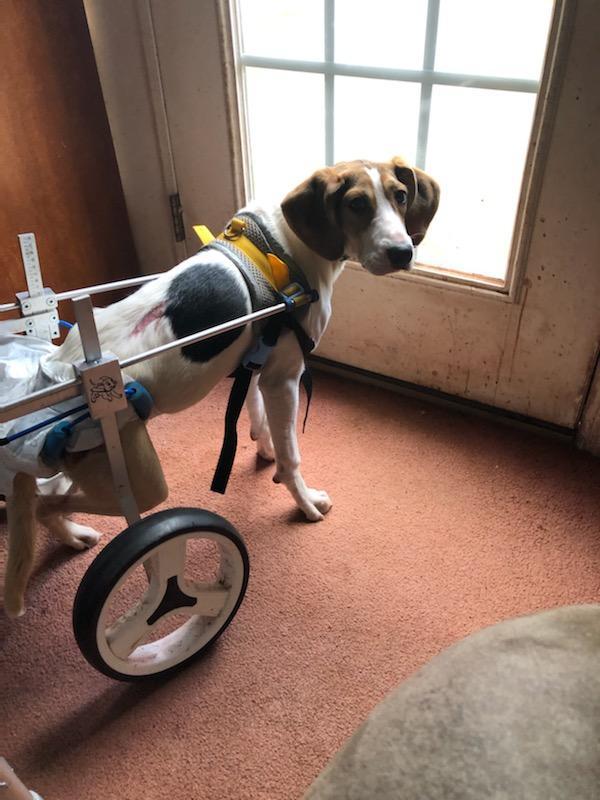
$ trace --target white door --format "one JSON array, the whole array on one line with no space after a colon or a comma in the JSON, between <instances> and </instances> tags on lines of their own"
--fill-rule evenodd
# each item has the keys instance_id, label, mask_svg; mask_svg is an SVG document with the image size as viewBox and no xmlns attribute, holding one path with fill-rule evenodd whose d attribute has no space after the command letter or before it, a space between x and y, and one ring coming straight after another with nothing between
<instances>
[{"instance_id":1,"label":"white door","mask_svg":"<svg viewBox=\"0 0 600 800\"><path fill-rule=\"evenodd\" d=\"M505 409L571 429L577 426L596 360L600 330L600 255L598 42L600 38L600 4L595 0L437 0L246 0L229 3L222 0L136 0L153 26L152 52L158 65L171 161L188 228L187 249L194 249L191 223L221 224L241 200L241 183L285 191L324 163L346 158L386 158L400 151L431 172L443 185L440 210L419 253L419 268L397 276L375 278L356 265L347 266L334 296L334 316L317 355L336 362Z\"/></svg>"}]
</instances>

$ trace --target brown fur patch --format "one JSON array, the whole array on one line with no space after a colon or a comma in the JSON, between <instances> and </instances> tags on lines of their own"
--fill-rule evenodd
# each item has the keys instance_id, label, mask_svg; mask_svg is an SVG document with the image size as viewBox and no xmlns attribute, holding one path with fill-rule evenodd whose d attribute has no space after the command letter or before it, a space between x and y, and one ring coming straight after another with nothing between
<instances>
[{"instance_id":1,"label":"brown fur patch","mask_svg":"<svg viewBox=\"0 0 600 800\"><path fill-rule=\"evenodd\" d=\"M434 180L423 172L408 165L403 159L397 157L388 162L355 161L343 162L320 170L287 195L282 204L282 209L287 222L299 238L321 256L333 261L343 256L345 242L368 228L374 216L376 208L375 188L366 170L372 168L377 169L380 175L384 193L399 215L404 219L409 235L418 235L422 239L437 207L439 188ZM399 203L395 194L400 190L407 191L407 205ZM420 189L420 181L424 181L423 194Z\"/></svg>"}]
</instances>

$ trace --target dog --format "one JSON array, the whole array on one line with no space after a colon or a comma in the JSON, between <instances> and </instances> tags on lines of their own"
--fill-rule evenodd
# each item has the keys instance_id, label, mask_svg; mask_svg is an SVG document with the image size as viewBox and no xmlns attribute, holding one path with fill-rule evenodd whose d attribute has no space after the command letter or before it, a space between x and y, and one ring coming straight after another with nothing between
<instances>
[{"instance_id":1,"label":"dog","mask_svg":"<svg viewBox=\"0 0 600 800\"><path fill-rule=\"evenodd\" d=\"M318 344L330 319L333 288L346 260L356 261L375 276L412 268L416 246L421 242L438 207L440 188L432 177L397 156L386 163L363 161L346 162L318 170L272 209L252 204L247 208L303 272L319 299L307 308L302 321L304 332ZM251 312L251 297L241 273L224 252L205 248L122 300L94 312L102 349L122 359ZM12 494L7 497L9 548L5 585L5 610L11 617L24 613L24 593L33 564L36 518L61 541L79 550L94 545L100 534L69 519L74 512L120 516L105 449L98 447L86 452L66 453L59 468L72 482L71 492L38 494L35 477L21 473L15 476ZM276 462L275 482L284 484L309 522L320 521L333 505L326 491L307 487L300 470L300 457L296 434L299 386L305 358L292 331L283 332L260 373L253 377L247 400L252 436L260 456ZM236 369L253 342L256 330L250 325L134 365L127 372L147 389L154 399L156 413L173 413L199 402L217 383ZM168 491L157 455L142 421L133 419L120 432L134 495L140 511L147 511L166 499ZM70 331L64 343L45 359L43 368L59 381L73 378L73 365L84 358L77 326Z\"/></svg>"}]
</instances>

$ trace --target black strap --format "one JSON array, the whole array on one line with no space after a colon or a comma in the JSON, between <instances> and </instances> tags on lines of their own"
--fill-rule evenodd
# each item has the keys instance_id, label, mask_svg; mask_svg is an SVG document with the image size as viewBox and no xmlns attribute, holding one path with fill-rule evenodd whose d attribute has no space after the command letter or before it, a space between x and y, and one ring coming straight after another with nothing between
<instances>
[{"instance_id":1,"label":"black strap","mask_svg":"<svg viewBox=\"0 0 600 800\"><path fill-rule=\"evenodd\" d=\"M233 374L234 381L229 398L225 416L225 426L223 443L211 486L211 490L221 494L225 494L235 458L238 438L237 433L237 423L247 395L253 371L241 364ZM262 335L270 346L275 346L284 325L294 332L305 356L314 349L314 342L306 333L298 321L290 314L283 314L271 318L266 325ZM306 410L303 425L303 433L305 429L312 397L312 376L306 367L300 379L305 390L307 398Z\"/></svg>"},{"instance_id":2,"label":"black strap","mask_svg":"<svg viewBox=\"0 0 600 800\"><path fill-rule=\"evenodd\" d=\"M305 358L315 349L315 342L308 335L296 317L292 314L287 313L282 321L296 336L299 345Z\"/></svg>"},{"instance_id":3,"label":"black strap","mask_svg":"<svg viewBox=\"0 0 600 800\"><path fill-rule=\"evenodd\" d=\"M225 427L223 443L211 486L211 490L221 494L225 493L235 457L237 446L237 422L246 398L252 376L252 371L240 365L234 373L234 381L228 402L225 418Z\"/></svg>"},{"instance_id":4,"label":"black strap","mask_svg":"<svg viewBox=\"0 0 600 800\"><path fill-rule=\"evenodd\" d=\"M304 433L305 431L307 421L312 398L313 386L312 375L305 363L305 369L301 377L300 381L305 391L307 400L305 414L303 422L302 432Z\"/></svg>"}]
</instances>

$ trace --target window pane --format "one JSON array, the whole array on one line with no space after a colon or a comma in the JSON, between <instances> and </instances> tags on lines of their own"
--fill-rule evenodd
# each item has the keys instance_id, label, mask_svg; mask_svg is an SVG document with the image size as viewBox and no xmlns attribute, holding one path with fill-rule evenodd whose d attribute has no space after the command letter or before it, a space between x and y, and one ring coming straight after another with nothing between
<instances>
[{"instance_id":1,"label":"window pane","mask_svg":"<svg viewBox=\"0 0 600 800\"><path fill-rule=\"evenodd\" d=\"M539 80L542 67L553 4L552 0L466 0L441 0L435 66L436 70L442 71Z\"/></svg>"},{"instance_id":2,"label":"window pane","mask_svg":"<svg viewBox=\"0 0 600 800\"><path fill-rule=\"evenodd\" d=\"M248 54L291 59L314 60L324 60L324 11L323 0L239 0L242 36L242 51Z\"/></svg>"},{"instance_id":3,"label":"window pane","mask_svg":"<svg viewBox=\"0 0 600 800\"><path fill-rule=\"evenodd\" d=\"M335 132L334 161L359 159L374 160L387 160L394 155L403 155L407 160L415 162L420 95L420 85L402 82L346 77L335 77Z\"/></svg>"},{"instance_id":4,"label":"window pane","mask_svg":"<svg viewBox=\"0 0 600 800\"><path fill-rule=\"evenodd\" d=\"M337 0L335 7L335 60L340 63L410 69L420 69L423 65L423 56L427 10L427 0L371 0L367 3Z\"/></svg>"},{"instance_id":5,"label":"window pane","mask_svg":"<svg viewBox=\"0 0 600 800\"><path fill-rule=\"evenodd\" d=\"M427 168L441 184L442 194L439 210L423 245L419 247L418 260L423 263L471 273L500 278L505 278L510 246L535 104L535 94L436 86L433 88Z\"/></svg>"},{"instance_id":6,"label":"window pane","mask_svg":"<svg viewBox=\"0 0 600 800\"><path fill-rule=\"evenodd\" d=\"M246 84L250 151L254 181L253 195L259 198L279 200L288 191L307 177L316 169L324 165L324 78L319 75L287 71L246 68Z\"/></svg>"}]
</instances>

